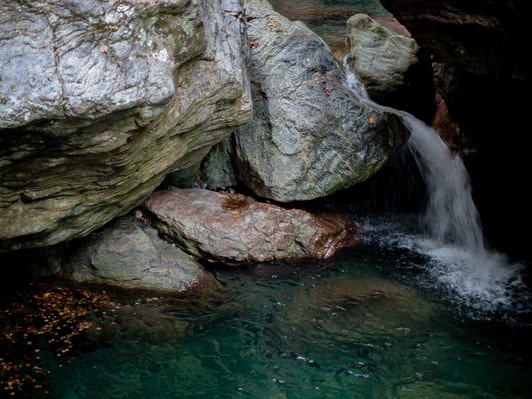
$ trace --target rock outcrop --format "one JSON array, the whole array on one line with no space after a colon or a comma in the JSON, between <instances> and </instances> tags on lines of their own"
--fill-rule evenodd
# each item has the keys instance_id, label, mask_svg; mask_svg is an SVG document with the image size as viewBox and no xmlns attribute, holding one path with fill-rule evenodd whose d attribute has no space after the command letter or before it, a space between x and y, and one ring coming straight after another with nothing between
<instances>
[{"instance_id":1,"label":"rock outcrop","mask_svg":"<svg viewBox=\"0 0 532 399\"><path fill-rule=\"evenodd\" d=\"M85 235L136 206L159 185L168 172L199 162L212 146L251 118L251 102L244 56L245 40L238 1L198 1L170 0L159 2L141 0L107 2L91 1L48 2L26 1L3 2L0 6L0 179L0 251L49 245Z\"/></svg>"},{"instance_id":2,"label":"rock outcrop","mask_svg":"<svg viewBox=\"0 0 532 399\"><path fill-rule=\"evenodd\" d=\"M379 109L360 101L348 86L342 64L335 59L330 49L318 35L299 22L293 22L273 11L267 1L257 0L246 4L247 32L250 42L250 64L254 114L252 122L239 129L233 136L231 150L221 151L233 159L232 165L237 181L257 196L281 202L306 201L327 196L364 181L379 170L408 138L409 134L396 114ZM207 187L218 188L219 183L210 181L207 176Z\"/></svg>"},{"instance_id":3,"label":"rock outcrop","mask_svg":"<svg viewBox=\"0 0 532 399\"><path fill-rule=\"evenodd\" d=\"M397 116L358 102L346 87L344 72L325 43L302 23L293 23L276 13L266 1L214 0L114 1L103 3L92 1L46 2L18 1L1 4L0 52L0 251L47 246L84 236L138 206L172 171L183 170L200 162L213 146L244 125L233 137L231 183L245 184L255 195L283 202L321 198L367 179L380 168L408 138L408 133Z\"/></svg>"},{"instance_id":4,"label":"rock outcrop","mask_svg":"<svg viewBox=\"0 0 532 399\"><path fill-rule=\"evenodd\" d=\"M365 14L356 14L348 19L346 26L346 46L348 50L346 57L351 67L363 84L370 98L381 105L385 105L410 112L422 119L429 121L434 112L434 96L432 70L431 62L426 54L412 37L397 33Z\"/></svg>"},{"instance_id":5,"label":"rock outcrop","mask_svg":"<svg viewBox=\"0 0 532 399\"><path fill-rule=\"evenodd\" d=\"M420 0L403 1L399 0L381 0L382 4L410 31L417 42L430 53L434 63L438 65L436 72L438 90L446 102L452 115L458 117L471 108L471 101L480 101L486 94L498 89L498 85L503 82L509 83L514 80L522 83L528 79L529 61L523 50L528 40L526 33L526 6L524 1L487 0L465 3L459 0L430 1Z\"/></svg>"},{"instance_id":6,"label":"rock outcrop","mask_svg":"<svg viewBox=\"0 0 532 399\"><path fill-rule=\"evenodd\" d=\"M0 48L0 174L0 252L32 248L26 257L37 274L60 274L81 282L101 283L123 287L180 292L207 280L208 275L198 261L219 261L232 264L278 260L324 259L355 243L357 227L348 215L341 213L315 213L255 200L252 196L198 189L161 189L161 181L170 186L177 181L167 177L177 171L195 180L193 185L212 188L239 187L254 196L288 204L325 197L364 181L377 172L410 137L399 116L357 98L349 86L343 65L320 37L300 22L291 22L274 11L266 0L196 0L81 2L58 2L17 1L1 5ZM128 213L140 205L147 218L137 218Z\"/></svg>"}]
</instances>

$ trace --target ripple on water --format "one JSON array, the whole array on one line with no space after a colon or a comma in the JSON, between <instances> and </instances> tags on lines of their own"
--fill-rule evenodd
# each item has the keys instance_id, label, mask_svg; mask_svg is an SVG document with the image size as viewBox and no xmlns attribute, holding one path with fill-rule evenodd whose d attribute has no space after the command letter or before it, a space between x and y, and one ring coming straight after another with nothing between
<instances>
[{"instance_id":1,"label":"ripple on water","mask_svg":"<svg viewBox=\"0 0 532 399\"><path fill-rule=\"evenodd\" d=\"M215 274L223 289L194 299L153 297L131 298L113 297L114 315L101 325L102 331L84 336L87 342L76 341L73 356L63 360L60 368L54 356L44 359L43 369L49 371L46 390L53 399L97 397L101 399L134 398L230 398L235 397L264 398L281 397L302 399L319 397L398 398L449 397L520 398L532 388L528 377L531 369L528 331L498 326L491 322L457 319L453 308L427 297L425 291L388 277L379 266L379 254L362 250L341 259L304 264L261 264L247 268L216 269Z\"/></svg>"}]
</instances>

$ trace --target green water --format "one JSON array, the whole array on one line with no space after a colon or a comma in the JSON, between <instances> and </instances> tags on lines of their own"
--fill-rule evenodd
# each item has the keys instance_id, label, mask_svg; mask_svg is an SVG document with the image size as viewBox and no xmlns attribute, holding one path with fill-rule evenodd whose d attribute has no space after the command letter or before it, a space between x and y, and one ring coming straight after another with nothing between
<instances>
[{"instance_id":1,"label":"green water","mask_svg":"<svg viewBox=\"0 0 532 399\"><path fill-rule=\"evenodd\" d=\"M518 322L502 323L493 318L474 320L460 314L452 303L434 298L428 291L396 281L387 272L383 261L370 252L361 249L341 260L302 265L261 264L243 269L218 269L213 271L223 286L191 305L171 298L141 298L117 303L118 315L103 325L104 333L97 338L85 337L85 345L78 342L76 355L67 362L50 356L47 397L57 399L90 398L110 399L125 398L366 398L371 399L404 398L464 398L492 399L529 398L532 391L529 326Z\"/></svg>"},{"instance_id":2,"label":"green water","mask_svg":"<svg viewBox=\"0 0 532 399\"><path fill-rule=\"evenodd\" d=\"M346 25L347 19L357 13L363 13L368 15L373 18L387 18L392 15L376 0L303 0L299 1L281 0L269 0L270 3L276 11L292 20L298 20L304 22L308 27L319 35L326 41L333 51L345 49Z\"/></svg>"}]
</instances>

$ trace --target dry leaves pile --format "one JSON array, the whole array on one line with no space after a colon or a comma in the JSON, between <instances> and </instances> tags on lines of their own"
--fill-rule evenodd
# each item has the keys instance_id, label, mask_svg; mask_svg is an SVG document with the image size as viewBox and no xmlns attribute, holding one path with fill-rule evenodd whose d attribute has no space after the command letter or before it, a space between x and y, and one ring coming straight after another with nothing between
<instances>
[{"instance_id":1,"label":"dry leaves pile","mask_svg":"<svg viewBox=\"0 0 532 399\"><path fill-rule=\"evenodd\" d=\"M4 299L0 305L0 397L24 397L37 391L44 395L46 394L46 379L51 370L45 370L42 356L55 356L57 360L57 367L62 367L62 362L68 362L73 355L74 341L76 337L90 329L99 330L99 323L102 319L103 312L98 316L98 312L109 305L109 298L105 292L91 292L86 289L67 288L56 281L32 284L25 290L8 299Z\"/></svg>"}]
</instances>

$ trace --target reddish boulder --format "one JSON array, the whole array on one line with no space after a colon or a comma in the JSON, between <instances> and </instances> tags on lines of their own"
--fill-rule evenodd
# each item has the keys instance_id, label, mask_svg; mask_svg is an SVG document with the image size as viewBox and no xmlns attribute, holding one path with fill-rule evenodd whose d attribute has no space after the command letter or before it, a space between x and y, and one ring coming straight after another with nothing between
<instances>
[{"instance_id":1,"label":"reddish boulder","mask_svg":"<svg viewBox=\"0 0 532 399\"><path fill-rule=\"evenodd\" d=\"M229 262L248 262L278 260L282 259L329 258L339 250L355 244L355 235L358 229L348 214L316 214L300 209L288 209L269 203L259 202L252 198L239 194L198 189L168 189L154 192L144 204L147 214L157 229L187 252L202 259Z\"/></svg>"}]
</instances>

